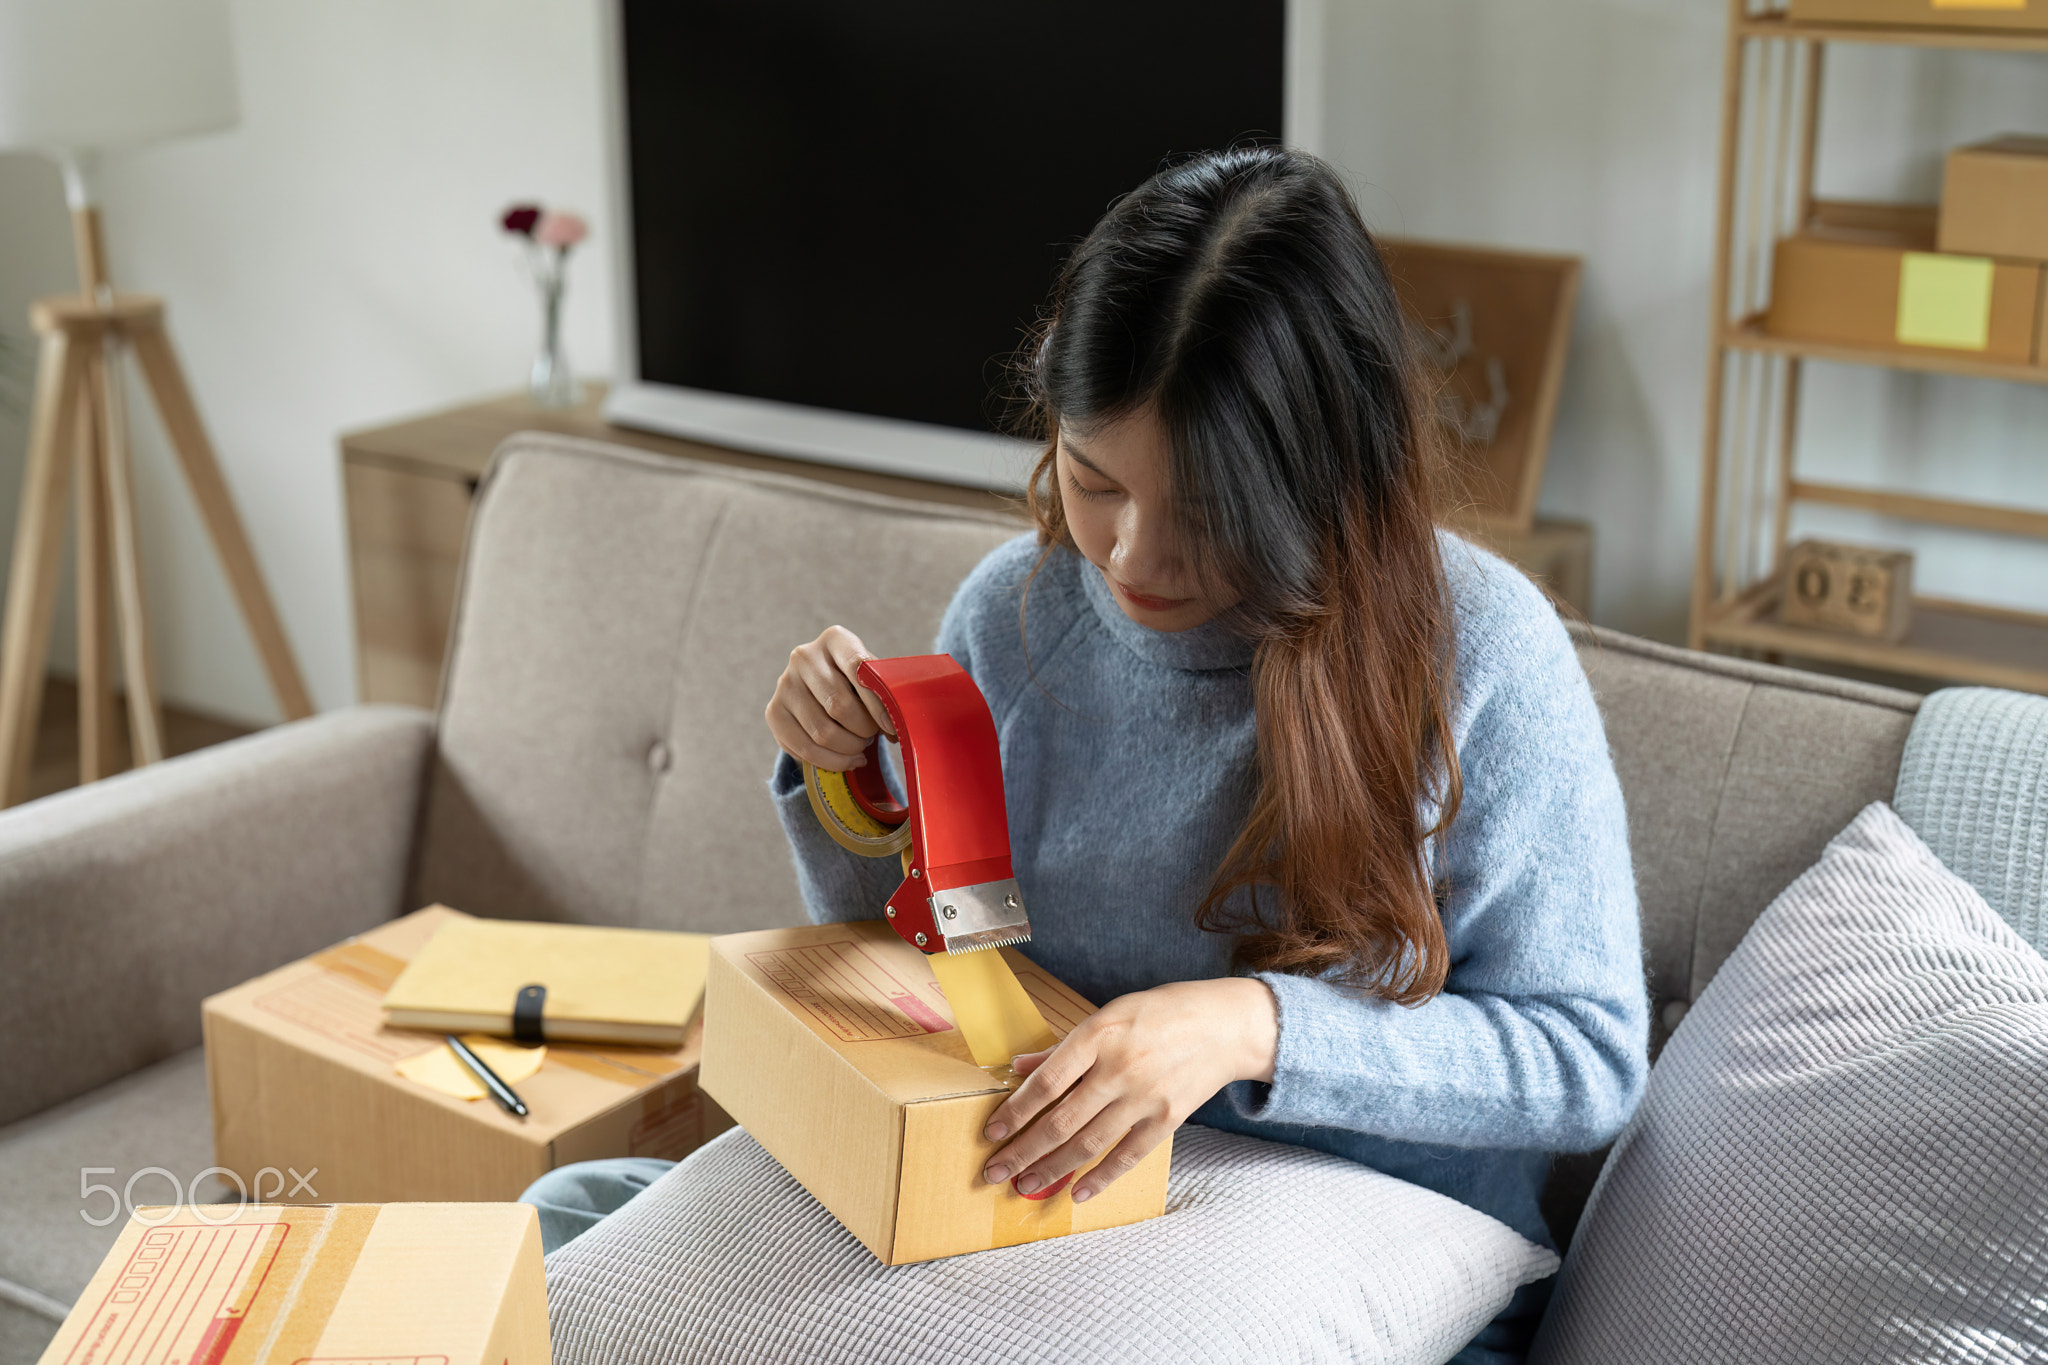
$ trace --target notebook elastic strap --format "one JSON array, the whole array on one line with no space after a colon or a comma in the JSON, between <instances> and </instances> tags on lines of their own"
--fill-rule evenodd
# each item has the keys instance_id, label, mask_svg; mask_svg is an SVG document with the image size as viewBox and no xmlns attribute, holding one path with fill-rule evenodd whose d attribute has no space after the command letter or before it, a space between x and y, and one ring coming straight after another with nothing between
<instances>
[{"instance_id":1,"label":"notebook elastic strap","mask_svg":"<svg viewBox=\"0 0 2048 1365\"><path fill-rule=\"evenodd\" d=\"M512 1013L512 1034L514 1041L524 1045L536 1045L544 1042L543 1012L547 991L544 985L536 983L524 986L517 993Z\"/></svg>"}]
</instances>

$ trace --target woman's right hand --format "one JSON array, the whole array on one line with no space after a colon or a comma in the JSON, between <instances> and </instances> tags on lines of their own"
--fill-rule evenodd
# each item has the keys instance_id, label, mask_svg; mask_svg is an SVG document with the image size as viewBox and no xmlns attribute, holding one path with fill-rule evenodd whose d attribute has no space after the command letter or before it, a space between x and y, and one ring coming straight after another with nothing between
<instances>
[{"instance_id":1,"label":"woman's right hand","mask_svg":"<svg viewBox=\"0 0 2048 1365\"><path fill-rule=\"evenodd\" d=\"M834 624L814 640L793 649L765 712L768 726L781 748L792 757L825 770L842 771L865 764L864 749L878 732L894 738L887 712L878 696L853 680L860 663L873 657L854 633Z\"/></svg>"}]
</instances>

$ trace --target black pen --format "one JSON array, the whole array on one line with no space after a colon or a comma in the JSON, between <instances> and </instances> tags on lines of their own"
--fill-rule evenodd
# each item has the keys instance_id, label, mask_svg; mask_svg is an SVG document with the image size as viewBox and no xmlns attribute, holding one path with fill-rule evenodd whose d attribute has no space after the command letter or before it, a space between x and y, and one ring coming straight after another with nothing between
<instances>
[{"instance_id":1,"label":"black pen","mask_svg":"<svg viewBox=\"0 0 2048 1365\"><path fill-rule=\"evenodd\" d=\"M460 1061L466 1065L506 1111L516 1116L525 1117L530 1113L527 1105L485 1062L453 1034L445 1034L445 1039Z\"/></svg>"}]
</instances>

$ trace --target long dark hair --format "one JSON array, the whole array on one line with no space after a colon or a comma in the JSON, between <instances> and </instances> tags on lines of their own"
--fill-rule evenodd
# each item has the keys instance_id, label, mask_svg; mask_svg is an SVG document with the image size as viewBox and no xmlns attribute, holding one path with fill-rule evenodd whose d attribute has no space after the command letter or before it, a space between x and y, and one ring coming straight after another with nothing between
<instances>
[{"instance_id":1,"label":"long dark hair","mask_svg":"<svg viewBox=\"0 0 2048 1365\"><path fill-rule=\"evenodd\" d=\"M1336 974L1400 1003L1418 1004L1440 991L1449 965L1424 842L1450 826L1463 792L1452 736L1452 623L1434 525L1435 432L1389 272L1346 190L1327 164L1300 152L1258 146L1196 156L1167 167L1114 205L1071 256L1021 367L1030 415L1047 447L1028 488L1042 544L1072 546L1053 472L1060 424L1080 435L1145 409L1157 415L1171 451L1167 480L1186 560L1207 586L1235 590L1230 625L1253 636L1258 786L1250 813L1196 914L1203 928L1238 935L1237 961L1253 969ZM1225 909L1237 890L1247 889L1248 911Z\"/></svg>"}]
</instances>

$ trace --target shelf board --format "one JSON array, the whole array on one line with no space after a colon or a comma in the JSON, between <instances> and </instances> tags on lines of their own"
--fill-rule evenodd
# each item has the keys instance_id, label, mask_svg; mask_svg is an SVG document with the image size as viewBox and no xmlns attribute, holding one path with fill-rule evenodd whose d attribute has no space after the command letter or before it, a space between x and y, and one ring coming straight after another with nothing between
<instances>
[{"instance_id":1,"label":"shelf board","mask_svg":"<svg viewBox=\"0 0 2048 1365\"><path fill-rule=\"evenodd\" d=\"M1798 657L1947 681L1978 684L2048 694L2048 616L1926 597L1914 599L1912 625L1904 639L1896 643L1788 625L1774 619L1779 595L1776 582L1765 581L1734 600L1709 606L1703 632L1709 645L1740 646Z\"/></svg>"},{"instance_id":2,"label":"shelf board","mask_svg":"<svg viewBox=\"0 0 2048 1365\"><path fill-rule=\"evenodd\" d=\"M1772 335L1765 331L1761 314L1754 314L1723 328L1722 344L1729 348L1848 364L2044 385L2048 383L2048 366L1987 361L1962 352L1860 347Z\"/></svg>"},{"instance_id":3,"label":"shelf board","mask_svg":"<svg viewBox=\"0 0 2048 1365\"><path fill-rule=\"evenodd\" d=\"M1740 22L1738 30L1743 37L1963 49L2048 53L2048 30L2009 30L1986 28L1942 28L1898 25L1869 25L1838 23L1795 23L1781 14L1752 16Z\"/></svg>"}]
</instances>

